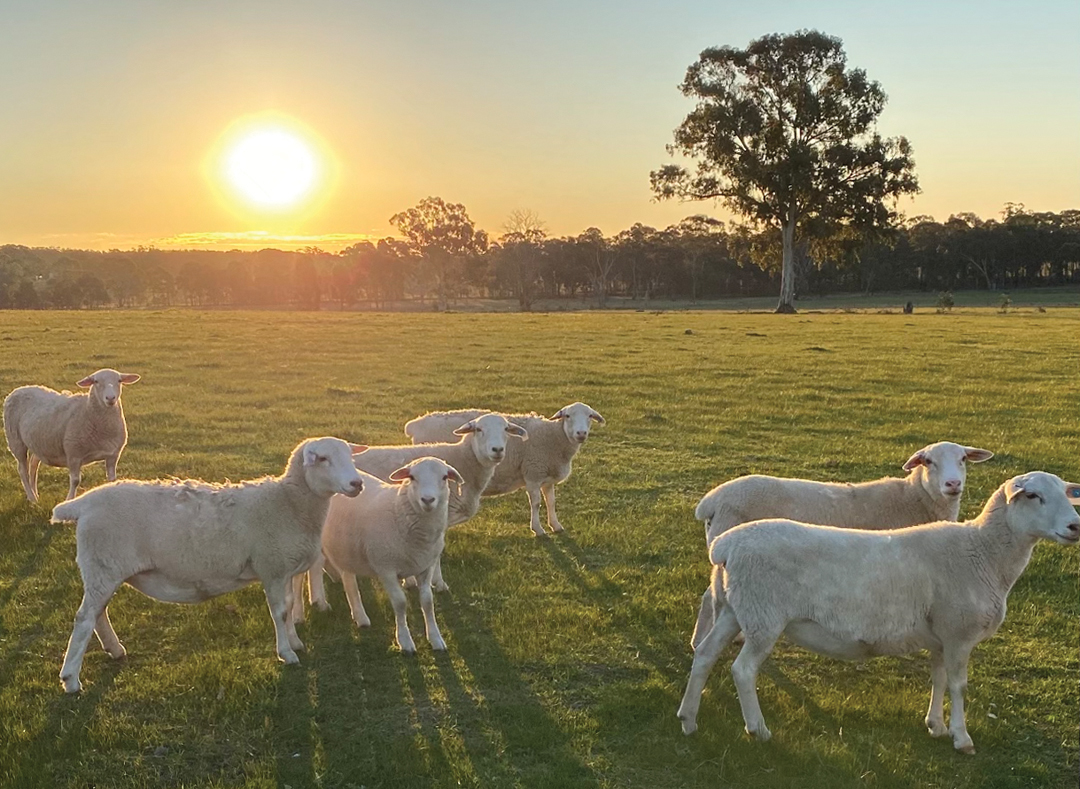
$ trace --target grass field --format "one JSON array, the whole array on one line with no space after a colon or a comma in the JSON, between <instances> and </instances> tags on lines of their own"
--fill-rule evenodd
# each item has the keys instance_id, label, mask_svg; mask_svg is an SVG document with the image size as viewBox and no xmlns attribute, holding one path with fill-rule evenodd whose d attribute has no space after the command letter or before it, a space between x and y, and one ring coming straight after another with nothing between
<instances>
[{"instance_id":1,"label":"grass field","mask_svg":"<svg viewBox=\"0 0 1080 789\"><path fill-rule=\"evenodd\" d=\"M113 663L94 642L83 669L84 694L65 697L56 678L81 592L71 527L47 525L50 508L67 492L66 472L41 469L42 505L25 502L11 456L0 462L0 785L7 787L713 787L1075 787L1080 759L1080 557L1074 549L1042 543L1011 595L1008 616L998 635L975 650L970 673L968 721L979 755L964 757L923 730L930 675L925 655L845 664L780 644L763 672L759 694L774 740L762 745L745 737L725 653L706 690L697 735L683 737L675 714L691 662L688 639L709 566L692 505L716 482L750 471L857 481L895 473L913 450L941 438L992 448L998 457L971 469L962 513L972 517L992 490L1011 475L1034 469L1080 478L1080 309L1034 313L756 315L713 312L544 315L128 312L0 312L0 390L31 382L61 387L104 365L144 375L123 397L131 436L120 475L241 479L281 470L289 450L304 436L331 434L359 442L400 442L403 422L426 409L471 406L549 411L580 398L608 417L583 450L558 500L566 534L537 540L528 529L524 493L489 501L474 520L450 533L443 569L453 590L435 603L450 652L435 656L421 636L417 657L405 658L393 648L393 618L384 595L361 581L374 627L360 633L352 626L340 585L329 585L332 612L314 615L300 631L309 648L298 667L282 667L275 658L272 623L257 585L194 607L163 605L125 587L109 608L129 655ZM87 486L103 481L100 463L83 474ZM409 608L415 634L423 631L414 595Z\"/></svg>"}]
</instances>

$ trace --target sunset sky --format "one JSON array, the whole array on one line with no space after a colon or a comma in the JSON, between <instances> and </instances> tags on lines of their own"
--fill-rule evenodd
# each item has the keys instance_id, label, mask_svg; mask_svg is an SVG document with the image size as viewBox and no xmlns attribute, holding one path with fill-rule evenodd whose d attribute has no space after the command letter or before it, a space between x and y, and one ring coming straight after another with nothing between
<instances>
[{"instance_id":1,"label":"sunset sky","mask_svg":"<svg viewBox=\"0 0 1080 789\"><path fill-rule=\"evenodd\" d=\"M399 0L381 3L335 0L304 2L24 2L0 1L0 243L91 248L294 246L312 244L335 250L357 238L392 234L389 217L431 194L465 204L476 223L497 236L511 209L532 209L556 236L598 227L609 235L640 221L660 228L692 213L727 214L710 204L652 203L648 173L669 160L664 148L691 105L676 89L687 67L707 45L743 45L763 34L815 28L842 38L851 64L865 69L890 95L879 131L911 139L923 194L900 205L907 214L996 216L1008 200L1037 211L1080 207L1080 2L1065 2L730 2L509 2ZM222 156L239 128L272 121L283 123L309 144L320 173L296 210L250 206L224 181Z\"/></svg>"}]
</instances>

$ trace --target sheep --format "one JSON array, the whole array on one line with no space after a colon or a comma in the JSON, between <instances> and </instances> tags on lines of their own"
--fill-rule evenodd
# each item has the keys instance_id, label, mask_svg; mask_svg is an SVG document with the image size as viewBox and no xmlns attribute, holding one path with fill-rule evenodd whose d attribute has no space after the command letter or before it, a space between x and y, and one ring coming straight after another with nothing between
<instances>
[{"instance_id":1,"label":"sheep","mask_svg":"<svg viewBox=\"0 0 1080 789\"><path fill-rule=\"evenodd\" d=\"M77 561L84 590L59 677L68 694L80 691L80 669L91 634L95 631L102 646L114 659L126 654L109 620L106 605L124 582L148 596L165 602L194 603L238 589L256 580L262 583L274 624L278 657L289 665L299 662L295 650L304 649L292 623L286 621L293 576L307 569L321 549L321 530L333 494L357 496L364 486L350 456L365 449L334 438L304 440L292 453L283 475L236 484L213 484L197 481L123 481L104 484L54 508L51 522L76 522Z\"/></svg>"},{"instance_id":2,"label":"sheep","mask_svg":"<svg viewBox=\"0 0 1080 789\"><path fill-rule=\"evenodd\" d=\"M362 603L356 581L356 575L378 578L391 600L396 620L396 641L404 654L414 654L416 648L406 621L406 596L399 579L416 575L428 639L436 651L447 649L435 619L431 583L434 567L443 549L447 527L451 480L457 487L465 483L462 476L450 465L434 457L423 457L388 474L389 483L363 473L364 492L351 500L335 496L331 501L322 537L323 553L330 564L341 575L353 619L360 628L371 624Z\"/></svg>"},{"instance_id":3,"label":"sheep","mask_svg":"<svg viewBox=\"0 0 1080 789\"><path fill-rule=\"evenodd\" d=\"M724 604L719 619L695 652L692 671L678 714L685 734L694 732L701 693L719 654L741 629L746 641L731 668L748 734L765 741L771 736L761 713L755 689L757 671L781 634L806 649L835 658L858 660L877 655L900 655L929 649L933 692L925 722L931 736L951 735L955 749L971 755L975 749L966 727L963 702L969 656L976 645L995 633L1005 618L1007 595L1025 568L1040 538L1072 546L1080 542L1080 520L1060 478L1046 472L1032 472L1010 479L990 497L978 518L965 523L945 521L886 531L863 531L805 524L783 519L753 521L717 536L709 550L713 568L712 593ZM953 705L949 726L944 724L943 697L947 685Z\"/></svg>"},{"instance_id":4,"label":"sheep","mask_svg":"<svg viewBox=\"0 0 1080 789\"><path fill-rule=\"evenodd\" d=\"M18 387L5 398L3 406L4 428L9 449L17 461L20 478L29 502L38 501L37 478L39 464L68 468L70 481L67 501L74 498L81 480L81 467L104 459L108 481L115 481L117 461L126 444L127 431L121 403L122 385L140 381L140 375L105 368L78 381L77 386L89 388L89 392L73 394L35 385Z\"/></svg>"},{"instance_id":5,"label":"sheep","mask_svg":"<svg viewBox=\"0 0 1080 789\"><path fill-rule=\"evenodd\" d=\"M459 489L451 492L448 508L449 526L459 525L475 515L480 505L480 495L513 442L507 442L506 435L528 440L528 432L498 415L488 414L460 423L451 433L455 443L438 443L369 447L366 452L356 458L357 469L386 481L391 473L420 457L435 457L453 466L464 481ZM308 590L312 604L321 611L329 608L322 579L323 561L320 556L308 572ZM441 562L437 561L432 581L434 589L441 591L450 590L442 577ZM302 598L297 597L294 614L297 621L304 621Z\"/></svg>"},{"instance_id":6,"label":"sheep","mask_svg":"<svg viewBox=\"0 0 1080 789\"><path fill-rule=\"evenodd\" d=\"M529 500L531 512L530 527L536 536L546 536L539 515L541 495L546 505L548 527L555 533L565 531L555 512L555 485L560 484L570 476L573 458L588 438L592 423L605 424L604 416L584 403L576 402L562 408L548 420L534 413L505 415L509 421L528 430L530 439L527 445L508 445L507 456L495 471L494 477L483 492L484 496L503 495L525 487ZM415 441L430 441L443 440L456 424L487 412L480 410L433 412L410 421L405 427L406 434Z\"/></svg>"},{"instance_id":7,"label":"sheep","mask_svg":"<svg viewBox=\"0 0 1080 789\"><path fill-rule=\"evenodd\" d=\"M803 522L847 528L890 529L943 520L954 521L958 518L961 498L966 477L966 462L984 462L994 456L990 451L948 442L938 442L918 450L905 462L903 469L910 473L904 478L886 478L859 484L819 482L759 475L744 476L719 485L701 499L695 510L695 518L705 523L707 545L720 534L741 523L767 518L787 518ZM691 642L693 649L699 645L717 617L708 588L703 594Z\"/></svg>"}]
</instances>

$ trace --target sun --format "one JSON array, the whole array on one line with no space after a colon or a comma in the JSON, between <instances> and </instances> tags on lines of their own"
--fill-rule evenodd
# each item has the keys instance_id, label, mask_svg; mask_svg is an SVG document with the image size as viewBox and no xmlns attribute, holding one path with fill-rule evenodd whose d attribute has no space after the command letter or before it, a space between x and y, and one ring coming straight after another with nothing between
<instances>
[{"instance_id":1,"label":"sun","mask_svg":"<svg viewBox=\"0 0 1080 789\"><path fill-rule=\"evenodd\" d=\"M226 150L224 158L224 176L229 185L247 201L255 206L272 209L283 209L296 206L312 193L319 176L319 162L314 148L297 134L287 128L271 126L249 130L241 135Z\"/></svg>"}]
</instances>

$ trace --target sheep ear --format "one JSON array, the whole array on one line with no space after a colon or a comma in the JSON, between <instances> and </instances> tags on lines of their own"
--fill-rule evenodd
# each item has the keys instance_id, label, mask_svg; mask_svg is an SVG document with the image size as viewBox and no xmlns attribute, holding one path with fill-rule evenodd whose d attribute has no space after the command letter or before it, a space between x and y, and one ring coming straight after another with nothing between
<instances>
[{"instance_id":1,"label":"sheep ear","mask_svg":"<svg viewBox=\"0 0 1080 789\"><path fill-rule=\"evenodd\" d=\"M994 453L988 450L971 447L964 447L965 451L965 456L968 461L975 463L987 461L993 457Z\"/></svg>"},{"instance_id":2,"label":"sheep ear","mask_svg":"<svg viewBox=\"0 0 1080 789\"><path fill-rule=\"evenodd\" d=\"M475 432L476 428L475 421L470 421L463 425L462 425L452 432L456 435L464 435L470 433Z\"/></svg>"},{"instance_id":3,"label":"sheep ear","mask_svg":"<svg viewBox=\"0 0 1080 789\"><path fill-rule=\"evenodd\" d=\"M76 385L82 387L90 388L95 382L93 375L85 377L77 382Z\"/></svg>"},{"instance_id":4,"label":"sheep ear","mask_svg":"<svg viewBox=\"0 0 1080 789\"><path fill-rule=\"evenodd\" d=\"M910 471L921 465L926 465L926 461L924 453L920 450L911 456L903 466L904 471Z\"/></svg>"},{"instance_id":5,"label":"sheep ear","mask_svg":"<svg viewBox=\"0 0 1080 789\"><path fill-rule=\"evenodd\" d=\"M508 434L519 437L524 441L528 441L528 433L525 428L509 422L505 430Z\"/></svg>"},{"instance_id":6,"label":"sheep ear","mask_svg":"<svg viewBox=\"0 0 1080 789\"><path fill-rule=\"evenodd\" d=\"M313 466L319 458L318 454L314 447L308 446L303 449L303 466L308 467Z\"/></svg>"},{"instance_id":7,"label":"sheep ear","mask_svg":"<svg viewBox=\"0 0 1080 789\"><path fill-rule=\"evenodd\" d=\"M356 455L364 452L368 450L370 446L364 445L352 444L348 444L350 451L352 455Z\"/></svg>"},{"instance_id":8,"label":"sheep ear","mask_svg":"<svg viewBox=\"0 0 1080 789\"><path fill-rule=\"evenodd\" d=\"M410 468L406 466L397 469L390 474L387 479L392 482L399 483L403 483L412 478Z\"/></svg>"},{"instance_id":9,"label":"sheep ear","mask_svg":"<svg viewBox=\"0 0 1080 789\"><path fill-rule=\"evenodd\" d=\"M558 420L565 419L567 415L565 409L561 409L549 418L552 420Z\"/></svg>"},{"instance_id":10,"label":"sheep ear","mask_svg":"<svg viewBox=\"0 0 1080 789\"><path fill-rule=\"evenodd\" d=\"M1009 480L1006 484L1006 499L1008 503L1013 502L1015 498L1021 494L1026 492L1025 484L1027 480L1026 476L1020 476Z\"/></svg>"},{"instance_id":11,"label":"sheep ear","mask_svg":"<svg viewBox=\"0 0 1080 789\"><path fill-rule=\"evenodd\" d=\"M460 473L452 466L448 466L447 474L449 478L455 481L459 486L464 485L464 480Z\"/></svg>"},{"instance_id":12,"label":"sheep ear","mask_svg":"<svg viewBox=\"0 0 1080 789\"><path fill-rule=\"evenodd\" d=\"M123 384L133 384L139 381L141 377L139 374L125 374L120 374L120 382Z\"/></svg>"},{"instance_id":13,"label":"sheep ear","mask_svg":"<svg viewBox=\"0 0 1080 789\"><path fill-rule=\"evenodd\" d=\"M1072 483L1066 483L1066 495L1069 501L1075 506L1080 506L1080 484Z\"/></svg>"},{"instance_id":14,"label":"sheep ear","mask_svg":"<svg viewBox=\"0 0 1080 789\"><path fill-rule=\"evenodd\" d=\"M595 421L599 424L605 424L606 421L602 415L598 412L594 410L590 410L589 418Z\"/></svg>"}]
</instances>

